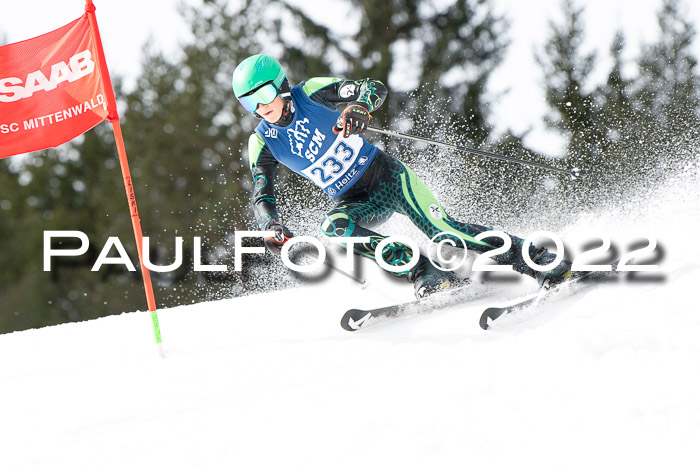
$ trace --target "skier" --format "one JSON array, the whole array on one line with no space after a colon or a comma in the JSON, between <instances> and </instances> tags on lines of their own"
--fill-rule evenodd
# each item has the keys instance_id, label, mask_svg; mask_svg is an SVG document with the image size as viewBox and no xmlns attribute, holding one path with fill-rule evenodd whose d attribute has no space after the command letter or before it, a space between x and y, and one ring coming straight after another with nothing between
<instances>
[{"instance_id":1,"label":"skier","mask_svg":"<svg viewBox=\"0 0 700 467\"><path fill-rule=\"evenodd\" d=\"M327 237L369 237L369 242L354 244L354 253L375 259L375 249L385 237L371 229L386 221L395 211L405 215L430 238L443 231L463 239L469 249L484 252L501 247L504 241L498 237L489 238L490 242L478 241L474 237L488 229L484 226L460 222L447 214L430 190L407 165L387 154L359 135L369 126L370 114L378 109L386 98L387 89L380 81L373 79L351 80L335 78L311 78L291 88L284 69L273 56L260 54L244 59L234 70L232 84L235 96L246 110L262 120L249 139L249 161L255 184L253 207L260 229L275 232L275 237L265 239L265 245L273 253L279 255L282 247L292 234L281 222L276 209L273 180L277 164L281 163L317 184L336 204L321 223L321 229ZM417 264L407 271L393 274L405 277L413 283L416 297L420 298L445 288L468 282L455 274L435 267L422 253ZM523 239L511 235L512 242L510 250L492 258L499 264L512 264L514 270L537 279L541 285L557 283L569 277L571 263L564 261L551 270L539 273L527 265L522 256ZM399 242L392 242L382 249L381 256L390 265L402 266L410 263L413 250ZM529 255L537 265L550 264L556 256L552 252L530 245ZM336 106L347 105L341 113Z\"/></svg>"}]
</instances>

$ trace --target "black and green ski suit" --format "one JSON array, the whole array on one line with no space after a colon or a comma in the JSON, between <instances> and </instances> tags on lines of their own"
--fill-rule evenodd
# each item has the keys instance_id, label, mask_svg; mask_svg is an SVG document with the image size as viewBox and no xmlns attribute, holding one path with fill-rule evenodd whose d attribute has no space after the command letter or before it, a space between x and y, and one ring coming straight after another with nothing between
<instances>
[{"instance_id":1,"label":"black and green ski suit","mask_svg":"<svg viewBox=\"0 0 700 467\"><path fill-rule=\"evenodd\" d=\"M360 175L349 181L341 172L344 168L352 176L352 169L339 162L339 145L345 150L342 136L326 138L327 133L335 124L340 113L336 107L343 104L360 103L373 112L385 101L387 89L380 81L369 79L355 81L336 78L313 78L301 83L292 90L291 107L295 117L283 127L262 121L249 141L249 160L255 183L254 212L260 228L265 230L280 220L275 205L274 185L273 180L277 164L281 162L316 183L336 201L336 206L327 213L321 224L322 233L330 237L369 237L369 242L355 244L354 253L374 259L376 248L385 237L373 229L390 218L396 212L405 215L431 239L442 231L463 239L468 248L480 252L490 251L503 245L503 240L497 237L489 237L489 242L475 240L475 236L489 229L483 226L459 221L448 215L431 191L406 164L380 150L363 139L354 143L359 153L352 162ZM513 264L514 269L534 277L536 273L523 262L521 251L523 240L512 235L511 250L493 258L500 264ZM387 264L399 266L409 264L413 251L403 243L393 242L383 248L382 257ZM309 128L315 119L321 119L326 128ZM331 152L334 147L336 154L328 160L323 158L324 151ZM324 183L337 171L336 185ZM531 245L531 257L539 251ZM362 167L363 157L367 165ZM395 275L407 275L407 271Z\"/></svg>"}]
</instances>

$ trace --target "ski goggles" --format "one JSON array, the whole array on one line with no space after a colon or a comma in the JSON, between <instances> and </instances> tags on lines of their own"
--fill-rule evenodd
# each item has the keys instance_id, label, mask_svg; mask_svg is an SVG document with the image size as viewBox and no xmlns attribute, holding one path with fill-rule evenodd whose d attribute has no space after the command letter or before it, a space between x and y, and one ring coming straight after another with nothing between
<instances>
[{"instance_id":1,"label":"ski goggles","mask_svg":"<svg viewBox=\"0 0 700 467\"><path fill-rule=\"evenodd\" d=\"M271 103L278 95L278 90L271 81L254 90L253 92L240 97L238 99L242 106L249 112L253 113L257 111L258 105L266 105Z\"/></svg>"}]
</instances>

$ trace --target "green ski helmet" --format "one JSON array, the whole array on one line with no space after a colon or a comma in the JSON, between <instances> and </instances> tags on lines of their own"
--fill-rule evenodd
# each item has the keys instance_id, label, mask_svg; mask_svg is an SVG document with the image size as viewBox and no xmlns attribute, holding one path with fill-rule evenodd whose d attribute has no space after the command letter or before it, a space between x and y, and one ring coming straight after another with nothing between
<instances>
[{"instance_id":1,"label":"green ski helmet","mask_svg":"<svg viewBox=\"0 0 700 467\"><path fill-rule=\"evenodd\" d=\"M233 74L232 85L235 96L247 111L255 113L259 104L269 104L282 92L282 97L288 97L289 87L284 70L278 61L272 56L263 54L257 54L243 60L236 68Z\"/></svg>"}]
</instances>

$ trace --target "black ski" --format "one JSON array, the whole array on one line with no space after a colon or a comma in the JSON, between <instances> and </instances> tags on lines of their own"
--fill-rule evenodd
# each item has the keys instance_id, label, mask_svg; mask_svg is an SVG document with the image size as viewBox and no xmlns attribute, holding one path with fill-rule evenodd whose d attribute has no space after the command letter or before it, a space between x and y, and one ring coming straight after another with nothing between
<instances>
[{"instance_id":1,"label":"black ski","mask_svg":"<svg viewBox=\"0 0 700 467\"><path fill-rule=\"evenodd\" d=\"M428 297L407 302L373 309L351 309L345 312L341 319L341 327L348 331L355 331L378 325L397 318L431 312L437 309L444 308L485 295L497 289L497 287L481 283L472 283L461 287L434 294Z\"/></svg>"},{"instance_id":2,"label":"black ski","mask_svg":"<svg viewBox=\"0 0 700 467\"><path fill-rule=\"evenodd\" d=\"M616 273L618 261L615 261L612 265L612 271L586 271L578 274L572 278L548 289L542 289L536 296L526 298L520 301L505 307L491 307L486 309L480 317L479 322L480 327L485 330L489 329L492 322L504 315L520 311L541 302L579 282L589 282L593 280L604 278Z\"/></svg>"}]
</instances>

